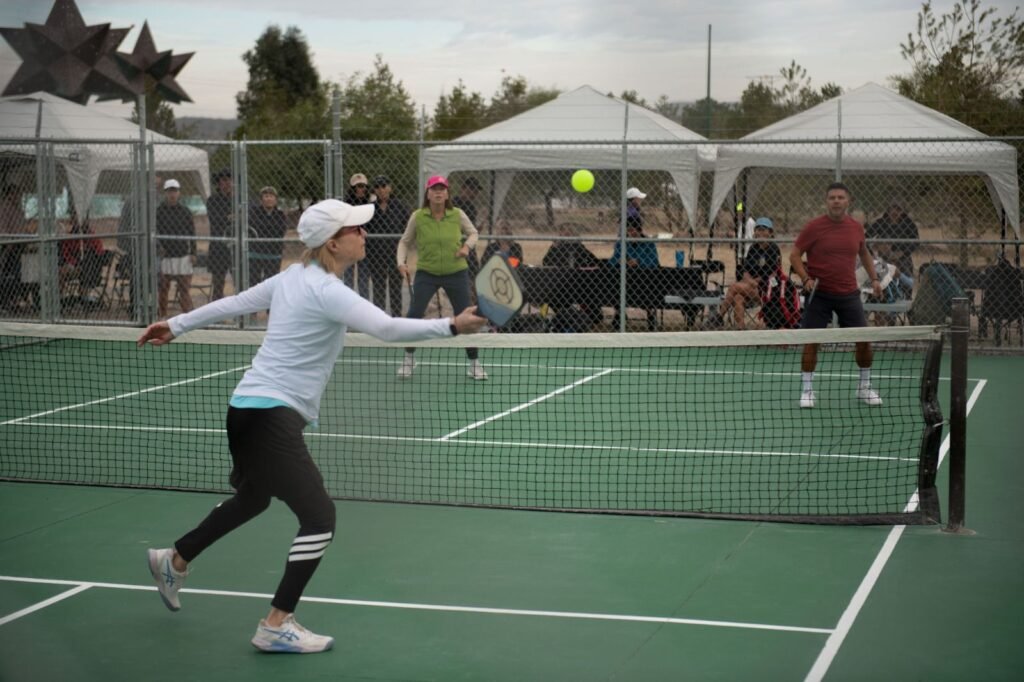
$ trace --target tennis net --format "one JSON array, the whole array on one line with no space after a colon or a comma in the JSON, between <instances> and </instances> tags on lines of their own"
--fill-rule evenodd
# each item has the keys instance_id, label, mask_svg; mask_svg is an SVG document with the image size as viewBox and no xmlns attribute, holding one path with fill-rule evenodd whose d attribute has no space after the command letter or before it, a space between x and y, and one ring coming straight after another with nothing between
<instances>
[{"instance_id":1,"label":"tennis net","mask_svg":"<svg viewBox=\"0 0 1024 682\"><path fill-rule=\"evenodd\" d=\"M836 523L928 523L940 519L934 479L943 424L936 393L943 335L938 327L895 327L783 332L626 334L483 334L418 344L416 373L406 381L396 377L403 349L351 333L323 397L319 424L306 430L306 442L335 498L572 511L708 516ZM189 334L164 347L135 348L136 329L0 323L0 375L5 383L0 404L0 479L225 492L231 463L223 424L227 401L263 338L258 332L204 330ZM883 404L867 405L856 396L859 378L852 347L856 341L871 341L875 353L871 381ZM821 343L814 383L815 408L800 409L802 343ZM461 346L477 346L490 380L470 380Z\"/></svg>"}]
</instances>

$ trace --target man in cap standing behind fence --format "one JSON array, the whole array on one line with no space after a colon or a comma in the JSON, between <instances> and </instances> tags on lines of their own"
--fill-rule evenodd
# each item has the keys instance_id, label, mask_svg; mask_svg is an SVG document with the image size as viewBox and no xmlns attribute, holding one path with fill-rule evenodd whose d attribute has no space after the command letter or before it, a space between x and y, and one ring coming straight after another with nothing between
<instances>
[{"instance_id":1,"label":"man in cap standing behind fence","mask_svg":"<svg viewBox=\"0 0 1024 682\"><path fill-rule=\"evenodd\" d=\"M404 232L409 219L409 210L402 201L391 196L393 187L387 176L379 175L373 181L373 192L376 197L376 208L373 218L365 225L370 236L367 242L367 257L360 266L367 268L372 285L372 296L374 304L393 315L400 315L402 311L401 301L402 277L395 264L397 255L398 239Z\"/></svg>"},{"instance_id":2,"label":"man in cap standing behind fence","mask_svg":"<svg viewBox=\"0 0 1024 682\"><path fill-rule=\"evenodd\" d=\"M236 236L237 216L234 210L233 191L233 178L230 170L224 169L214 175L215 191L207 201L207 212L211 237L231 238ZM231 241L210 241L208 251L208 267L211 277L211 300L216 300L223 297L226 275L232 273L232 262Z\"/></svg>"}]
</instances>

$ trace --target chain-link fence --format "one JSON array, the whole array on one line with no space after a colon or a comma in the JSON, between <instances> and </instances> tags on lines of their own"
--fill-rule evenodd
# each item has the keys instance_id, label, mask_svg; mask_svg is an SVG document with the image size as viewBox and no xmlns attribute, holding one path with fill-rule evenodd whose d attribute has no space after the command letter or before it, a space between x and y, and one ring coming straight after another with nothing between
<instances>
[{"instance_id":1,"label":"chain-link fence","mask_svg":"<svg viewBox=\"0 0 1024 682\"><path fill-rule=\"evenodd\" d=\"M764 143L717 142L463 143L316 141L146 144L90 140L0 141L3 203L0 207L0 316L10 319L137 324L185 310L252 285L302 257L294 229L304 206L327 196L378 204L369 227L367 258L344 276L350 284L393 315L405 312L409 285L398 275L396 251L410 213L424 204L424 180L435 173L448 177L452 202L469 216L479 232L470 269L497 250L516 259L529 303L510 330L570 331L777 327L792 324L797 297L786 297L790 250L802 226L825 211L825 187L838 178L852 189L851 216L863 222L883 285L883 296L864 295L872 324L941 323L948 318L950 299L963 294L973 301L972 332L978 345L1024 348L1024 292L1020 264L1021 138L987 139L795 141ZM596 179L590 192L577 193L569 182L573 170L588 168ZM447 314L451 305L439 294L426 314ZM773 230L754 229L758 218L770 218ZM234 324L261 327L266 318L257 317Z\"/></svg>"}]
</instances>

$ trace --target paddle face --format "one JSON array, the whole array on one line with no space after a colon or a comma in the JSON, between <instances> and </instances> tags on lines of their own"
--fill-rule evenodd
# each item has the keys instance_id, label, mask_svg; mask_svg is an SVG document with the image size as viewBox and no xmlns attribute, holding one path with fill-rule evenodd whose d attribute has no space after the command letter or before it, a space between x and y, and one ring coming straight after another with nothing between
<instances>
[{"instance_id":1,"label":"paddle face","mask_svg":"<svg viewBox=\"0 0 1024 682\"><path fill-rule=\"evenodd\" d=\"M495 253L480 269L475 280L478 302L478 312L499 327L505 325L517 314L524 304L524 298L520 281L517 274L504 255Z\"/></svg>"}]
</instances>

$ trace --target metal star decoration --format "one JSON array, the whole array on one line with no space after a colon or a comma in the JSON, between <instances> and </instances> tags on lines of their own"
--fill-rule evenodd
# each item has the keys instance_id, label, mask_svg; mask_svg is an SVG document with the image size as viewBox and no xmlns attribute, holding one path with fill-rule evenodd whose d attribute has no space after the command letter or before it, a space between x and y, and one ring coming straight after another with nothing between
<instances>
[{"instance_id":1,"label":"metal star decoration","mask_svg":"<svg viewBox=\"0 0 1024 682\"><path fill-rule=\"evenodd\" d=\"M145 22L132 53L116 52L117 62L133 93L148 93L155 92L163 101L177 103L193 101L174 79L195 53L189 53L175 56L171 50L158 52L147 22ZM119 98L126 101L134 98L112 94L100 97L100 100Z\"/></svg>"},{"instance_id":2,"label":"metal star decoration","mask_svg":"<svg viewBox=\"0 0 1024 682\"><path fill-rule=\"evenodd\" d=\"M132 28L111 29L109 23L87 26L73 0L56 0L45 24L26 23L24 28L2 27L0 32L23 61L3 92L3 96L45 91L81 104L87 103L90 95L130 97L132 92L123 74L114 61L113 53Z\"/></svg>"}]
</instances>

